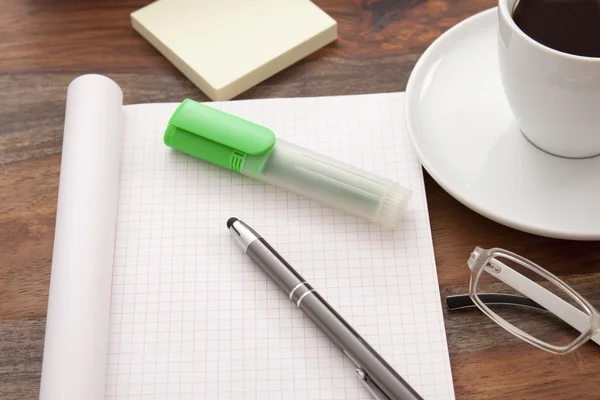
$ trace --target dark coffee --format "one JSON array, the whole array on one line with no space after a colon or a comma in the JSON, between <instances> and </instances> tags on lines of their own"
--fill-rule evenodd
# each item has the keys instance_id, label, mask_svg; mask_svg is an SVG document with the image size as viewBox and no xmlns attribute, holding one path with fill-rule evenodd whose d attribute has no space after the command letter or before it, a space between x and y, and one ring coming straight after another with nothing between
<instances>
[{"instance_id":1,"label":"dark coffee","mask_svg":"<svg viewBox=\"0 0 600 400\"><path fill-rule=\"evenodd\" d=\"M559 51L575 55L593 57L600 57L600 0L520 0L513 12L513 18L515 22L523 32L536 41L546 46Z\"/></svg>"}]
</instances>

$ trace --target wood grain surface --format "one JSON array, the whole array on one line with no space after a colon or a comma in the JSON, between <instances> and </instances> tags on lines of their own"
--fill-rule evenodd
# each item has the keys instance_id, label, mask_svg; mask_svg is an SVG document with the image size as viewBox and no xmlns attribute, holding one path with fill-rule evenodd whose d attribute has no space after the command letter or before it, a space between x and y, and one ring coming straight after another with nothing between
<instances>
[{"instance_id":1,"label":"wood grain surface","mask_svg":"<svg viewBox=\"0 0 600 400\"><path fill-rule=\"evenodd\" d=\"M9 400L38 398L56 207L66 88L71 80L84 73L101 73L113 79L124 89L125 103L179 101L186 96L203 101L207 98L131 28L128 14L150 2L138 0L42 0L32 1L0 0L0 294L0 398ZM496 5L495 0L314 0L318 5L339 22L339 39L333 44L317 52L238 97L249 98L314 96L403 91L411 71L422 52L442 33L462 19ZM537 349L511 336L476 310L444 312L454 382L457 399L600 399L600 348L590 342L568 356L555 356ZM458 203L425 174L425 179L440 286L442 297L467 291L469 273L465 262L473 246L508 248L534 260L569 282L600 308L600 243L548 239L519 232L487 220Z\"/></svg>"}]
</instances>

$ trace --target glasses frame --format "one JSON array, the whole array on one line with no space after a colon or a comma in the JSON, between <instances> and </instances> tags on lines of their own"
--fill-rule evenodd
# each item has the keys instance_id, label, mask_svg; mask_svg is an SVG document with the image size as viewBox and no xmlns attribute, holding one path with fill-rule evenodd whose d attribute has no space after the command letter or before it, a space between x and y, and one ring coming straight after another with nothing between
<instances>
[{"instance_id":1,"label":"glasses frame","mask_svg":"<svg viewBox=\"0 0 600 400\"><path fill-rule=\"evenodd\" d=\"M576 291L559 278L535 263L515 253L499 248L484 249L476 246L469 259L468 264L471 273L469 285L469 296L474 304L487 316L510 333L538 348L556 354L562 355L571 352L585 343L596 334L600 332L600 312L594 307ZM589 317L589 324L587 329L578 329L581 333L573 342L564 346L558 346L539 340L508 322L493 311L479 298L476 289L479 280L488 265L491 269L490 274L500 273L503 268L507 268L535 286L542 288L542 286L530 280L497 260L492 259L502 257L517 263L546 279L568 294L585 312ZM534 302L540 303L539 299L533 298ZM549 307L545 306L548 311L553 312ZM567 304L564 300L555 297Z\"/></svg>"}]
</instances>

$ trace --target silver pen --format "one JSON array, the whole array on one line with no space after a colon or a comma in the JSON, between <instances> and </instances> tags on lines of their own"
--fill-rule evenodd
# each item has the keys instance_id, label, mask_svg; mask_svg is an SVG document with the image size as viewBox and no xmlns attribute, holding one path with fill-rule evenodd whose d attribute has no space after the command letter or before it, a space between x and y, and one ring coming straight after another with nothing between
<instances>
[{"instance_id":1,"label":"silver pen","mask_svg":"<svg viewBox=\"0 0 600 400\"><path fill-rule=\"evenodd\" d=\"M356 366L355 372L365 387L376 400L424 400L345 320L344 320L311 285L306 282L299 273L280 256L262 237L246 224L236 218L231 218L226 222L231 234L242 249L289 297L292 302L299 308L326 334Z\"/></svg>"}]
</instances>

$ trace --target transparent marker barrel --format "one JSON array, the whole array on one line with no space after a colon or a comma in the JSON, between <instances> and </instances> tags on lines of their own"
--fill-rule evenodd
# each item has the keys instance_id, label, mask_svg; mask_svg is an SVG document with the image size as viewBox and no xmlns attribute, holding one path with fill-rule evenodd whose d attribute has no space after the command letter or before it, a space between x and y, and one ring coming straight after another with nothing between
<instances>
[{"instance_id":1,"label":"transparent marker barrel","mask_svg":"<svg viewBox=\"0 0 600 400\"><path fill-rule=\"evenodd\" d=\"M278 138L276 144L270 152L260 155L246 155L240 172L245 175L274 186L280 187L365 219L391 227L397 226L401 219L412 194L411 190L402 186L396 182L295 145Z\"/></svg>"}]
</instances>

